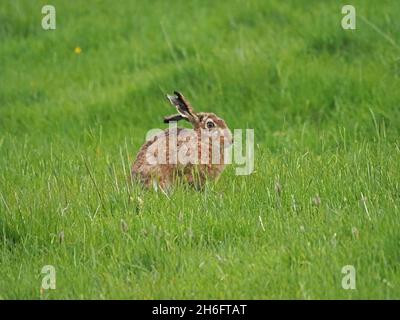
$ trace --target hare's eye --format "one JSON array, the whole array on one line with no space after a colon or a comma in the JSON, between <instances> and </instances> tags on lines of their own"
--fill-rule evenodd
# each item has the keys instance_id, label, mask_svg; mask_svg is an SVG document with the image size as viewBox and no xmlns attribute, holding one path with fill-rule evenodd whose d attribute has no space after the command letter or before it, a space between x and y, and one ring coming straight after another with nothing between
<instances>
[{"instance_id":1,"label":"hare's eye","mask_svg":"<svg viewBox=\"0 0 400 320\"><path fill-rule=\"evenodd\" d=\"M210 128L214 128L215 127L215 123L212 121L207 121L206 125L208 129L209 128L210 130Z\"/></svg>"}]
</instances>

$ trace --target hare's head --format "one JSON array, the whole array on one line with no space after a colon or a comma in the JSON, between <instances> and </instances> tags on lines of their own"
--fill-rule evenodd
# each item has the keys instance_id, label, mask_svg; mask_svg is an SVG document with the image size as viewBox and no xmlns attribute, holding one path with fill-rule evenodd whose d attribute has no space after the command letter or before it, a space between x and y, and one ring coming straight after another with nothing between
<instances>
[{"instance_id":1,"label":"hare's head","mask_svg":"<svg viewBox=\"0 0 400 320\"><path fill-rule=\"evenodd\" d=\"M190 122L195 130L201 131L203 135L204 134L211 136L219 136L224 137L229 145L233 143L233 140L231 132L223 119L219 118L216 114L212 113L204 112L195 112L190 104L180 92L174 91L174 95L166 95L171 104L176 107L178 113L164 118L164 123L168 123L174 121L185 120Z\"/></svg>"}]
</instances>

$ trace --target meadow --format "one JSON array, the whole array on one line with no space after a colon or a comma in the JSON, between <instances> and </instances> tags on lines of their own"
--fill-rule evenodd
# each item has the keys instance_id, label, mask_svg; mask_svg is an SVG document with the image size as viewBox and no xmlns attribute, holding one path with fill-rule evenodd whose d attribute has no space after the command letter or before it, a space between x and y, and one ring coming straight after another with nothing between
<instances>
[{"instance_id":1,"label":"meadow","mask_svg":"<svg viewBox=\"0 0 400 320\"><path fill-rule=\"evenodd\" d=\"M37 1L20 0L0 2L0 299L381 299L400 299L400 89L400 2L393 0L371 1L351 0L357 11L357 30L341 29L343 1L294 0L208 1ZM167 127L161 120L173 111L163 95L180 90L198 110L214 112L225 120L231 129L255 129L255 170L251 175L236 176L234 166L229 166L217 182L208 184L201 193L178 185L172 194L144 190L130 181L130 168L148 130ZM50 3L56 7L56 30L43 31L41 7ZM56 271L56 289L42 290L42 269L44 265L53 265ZM352 265L356 272L356 290L342 289L342 267Z\"/></svg>"}]
</instances>

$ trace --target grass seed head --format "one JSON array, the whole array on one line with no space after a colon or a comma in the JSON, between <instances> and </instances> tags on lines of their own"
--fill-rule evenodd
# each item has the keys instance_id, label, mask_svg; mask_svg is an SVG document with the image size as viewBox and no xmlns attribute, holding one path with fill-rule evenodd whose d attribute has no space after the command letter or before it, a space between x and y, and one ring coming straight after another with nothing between
<instances>
[{"instance_id":1,"label":"grass seed head","mask_svg":"<svg viewBox=\"0 0 400 320\"><path fill-rule=\"evenodd\" d=\"M279 181L276 181L275 186L275 192L280 196L282 192L282 187Z\"/></svg>"},{"instance_id":2,"label":"grass seed head","mask_svg":"<svg viewBox=\"0 0 400 320\"><path fill-rule=\"evenodd\" d=\"M121 228L121 229L124 233L128 231L129 228L127 223L122 219L121 220L120 224Z\"/></svg>"},{"instance_id":3,"label":"grass seed head","mask_svg":"<svg viewBox=\"0 0 400 320\"><path fill-rule=\"evenodd\" d=\"M319 195L317 195L313 198L313 202L314 206L319 207L321 203L321 197L320 199Z\"/></svg>"},{"instance_id":4,"label":"grass seed head","mask_svg":"<svg viewBox=\"0 0 400 320\"><path fill-rule=\"evenodd\" d=\"M58 236L60 244L61 243L65 242L64 241L64 231L61 231Z\"/></svg>"}]
</instances>

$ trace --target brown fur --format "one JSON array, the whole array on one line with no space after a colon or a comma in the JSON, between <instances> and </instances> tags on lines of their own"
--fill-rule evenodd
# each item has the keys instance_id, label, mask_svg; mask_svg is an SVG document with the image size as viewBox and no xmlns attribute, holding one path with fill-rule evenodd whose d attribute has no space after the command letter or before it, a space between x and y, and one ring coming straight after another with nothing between
<instances>
[{"instance_id":1,"label":"brown fur","mask_svg":"<svg viewBox=\"0 0 400 320\"><path fill-rule=\"evenodd\" d=\"M148 141L140 148L132 168L132 179L142 182L147 188L156 185L166 190L173 184L178 181L184 181L197 188L201 188L207 180L216 180L225 168L224 159L225 153L224 136L229 144L233 143L230 131L223 120L219 118L213 113L195 113L187 100L180 93L175 92L176 96L167 96L170 101L177 109L179 114L170 116L165 118L164 122L177 121L182 119L190 121L198 138L196 143L179 135L190 129L177 128L175 137L176 145L169 147L169 137L175 133L168 128ZM216 130L222 133L221 138L220 152L220 162L215 164L211 164L213 150L210 143L207 149L201 148L204 142L200 137L200 129L206 129L210 134ZM185 155L193 155L196 151L198 162L204 156L208 157L208 162L195 164L190 163L184 164L179 162L179 157L176 164L170 164L170 148L174 151L180 152L187 150ZM161 151L166 158L166 164L149 164L145 156L150 148ZM210 120L215 124L214 128L208 129L207 124ZM152 154L157 157L156 151ZM207 154L201 154L203 150Z\"/></svg>"}]
</instances>

